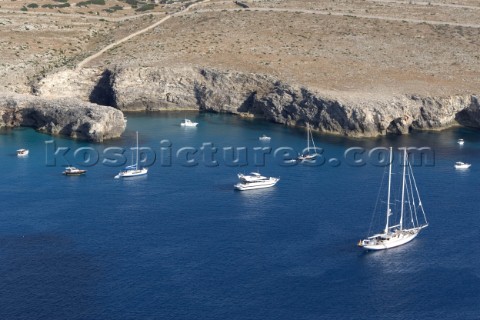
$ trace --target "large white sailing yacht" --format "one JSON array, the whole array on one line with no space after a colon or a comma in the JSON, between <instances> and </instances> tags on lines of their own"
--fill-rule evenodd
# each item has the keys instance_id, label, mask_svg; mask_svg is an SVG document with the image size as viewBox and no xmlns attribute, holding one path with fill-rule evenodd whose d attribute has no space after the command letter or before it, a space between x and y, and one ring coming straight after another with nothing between
<instances>
[{"instance_id":1,"label":"large white sailing yacht","mask_svg":"<svg viewBox=\"0 0 480 320\"><path fill-rule=\"evenodd\" d=\"M401 182L400 201L400 206L394 205L396 199L392 199L392 148L390 148L390 160L389 169L387 203L385 215L386 219L385 227L383 231L359 241L358 246L368 250L381 250L396 247L412 241L420 232L424 228L428 226L425 213L422 205L411 165L408 158L407 149L404 147L403 160L403 170ZM399 212L395 212L391 208L398 209ZM423 219L422 224L419 219Z\"/></svg>"}]
</instances>

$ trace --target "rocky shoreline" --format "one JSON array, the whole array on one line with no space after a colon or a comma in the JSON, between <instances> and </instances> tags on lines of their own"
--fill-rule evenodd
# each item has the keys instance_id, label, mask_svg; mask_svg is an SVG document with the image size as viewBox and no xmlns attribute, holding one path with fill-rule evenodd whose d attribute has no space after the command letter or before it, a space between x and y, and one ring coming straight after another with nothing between
<instances>
[{"instance_id":1,"label":"rocky shoreline","mask_svg":"<svg viewBox=\"0 0 480 320\"><path fill-rule=\"evenodd\" d=\"M31 127L41 132L50 134L67 136L74 139L79 139L100 142L109 139L120 137L126 126L122 112L112 107L104 106L82 101L74 98L66 98L46 99L39 97L18 94L0 93L0 127Z\"/></svg>"},{"instance_id":2,"label":"rocky shoreline","mask_svg":"<svg viewBox=\"0 0 480 320\"><path fill-rule=\"evenodd\" d=\"M268 75L240 73L240 72L200 68L117 67L110 69L98 69L66 70L59 73L50 75L38 82L33 88L34 94L46 99L56 98L75 99L111 106L123 111L154 111L188 109L206 112L221 112L261 118L281 124L293 126L305 126L307 122L317 131L354 137L372 137L390 134L407 134L412 130L439 130L458 125L480 128L480 103L476 94L434 97L411 95L385 96L352 92L336 92L316 90L290 84Z\"/></svg>"},{"instance_id":3,"label":"rocky shoreline","mask_svg":"<svg viewBox=\"0 0 480 320\"><path fill-rule=\"evenodd\" d=\"M123 111L195 110L203 112L220 112L265 119L277 123L292 126L304 126L308 123L313 129L321 132L356 137L372 137L390 134L407 134L413 130L440 130L457 125L480 128L480 102L475 94L440 97L427 97L416 95L383 96L350 92L336 92L315 90L290 84L271 76L201 68L116 67L111 69L97 69L67 70L51 74L37 82L32 88L33 95L0 93L0 127L29 126L46 133L99 142L108 139L119 137L125 129Z\"/></svg>"}]
</instances>

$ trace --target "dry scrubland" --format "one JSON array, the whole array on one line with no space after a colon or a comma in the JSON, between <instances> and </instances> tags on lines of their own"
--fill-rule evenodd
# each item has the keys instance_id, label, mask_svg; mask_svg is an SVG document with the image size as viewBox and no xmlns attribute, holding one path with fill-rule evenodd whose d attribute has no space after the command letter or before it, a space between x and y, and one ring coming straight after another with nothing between
<instances>
[{"instance_id":1,"label":"dry scrubland","mask_svg":"<svg viewBox=\"0 0 480 320\"><path fill-rule=\"evenodd\" d=\"M1 90L22 93L30 92L31 84L40 77L64 68L72 68L81 60L89 54L96 52L105 46L153 23L170 12L177 12L182 5L181 1L155 6L147 10L142 10L143 4L133 7L124 1L112 1L106 0L104 5L98 4L85 4L81 6L75 5L83 1L74 1L58 2L46 0L38 1L15 1L7 0L0 2L0 78ZM70 7L60 7L48 8L43 5L58 6L68 2ZM111 10L112 7L124 8L120 10ZM37 5L32 9L31 4Z\"/></svg>"},{"instance_id":2,"label":"dry scrubland","mask_svg":"<svg viewBox=\"0 0 480 320\"><path fill-rule=\"evenodd\" d=\"M476 94L480 85L480 4L477 0L387 1L258 0L242 2L250 7L243 8L232 1L212 1L173 17L161 25L124 43L89 63L87 67L120 65L137 66L185 66L212 67L237 71L271 74L285 81L327 91L387 95L414 93L426 95ZM47 9L40 4L62 4L54 1L37 1L39 8L28 8L30 1L1 1L0 16L0 85L7 91L28 92L31 84L44 75L66 68L74 68L77 63L105 46L161 19L166 15L180 11L187 2L178 1L167 4L160 4L146 11L137 11L124 1L106 1L105 5L90 4L86 7L78 7L70 0L70 7ZM109 12L104 9L122 5L122 10Z\"/></svg>"}]
</instances>

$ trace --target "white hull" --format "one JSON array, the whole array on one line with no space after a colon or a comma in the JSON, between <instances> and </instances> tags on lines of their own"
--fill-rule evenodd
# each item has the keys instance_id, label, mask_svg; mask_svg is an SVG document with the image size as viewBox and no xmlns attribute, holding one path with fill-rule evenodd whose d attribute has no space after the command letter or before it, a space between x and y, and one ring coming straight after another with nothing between
<instances>
[{"instance_id":1,"label":"white hull","mask_svg":"<svg viewBox=\"0 0 480 320\"><path fill-rule=\"evenodd\" d=\"M123 178L134 177L138 176L145 175L148 173L148 169L144 168L143 168L139 170L128 170L120 172L119 174L114 177L116 178Z\"/></svg>"},{"instance_id":2,"label":"white hull","mask_svg":"<svg viewBox=\"0 0 480 320\"><path fill-rule=\"evenodd\" d=\"M80 169L78 169L74 167L67 167L65 171L62 173L65 175L81 175L86 173L86 170Z\"/></svg>"},{"instance_id":3,"label":"white hull","mask_svg":"<svg viewBox=\"0 0 480 320\"><path fill-rule=\"evenodd\" d=\"M315 154L311 155L300 156L296 159L299 161L311 161L315 160L318 155L319 154Z\"/></svg>"},{"instance_id":4,"label":"white hull","mask_svg":"<svg viewBox=\"0 0 480 320\"><path fill-rule=\"evenodd\" d=\"M182 127L195 127L199 124L198 123L190 121L189 119L185 119L181 124Z\"/></svg>"},{"instance_id":5,"label":"white hull","mask_svg":"<svg viewBox=\"0 0 480 320\"><path fill-rule=\"evenodd\" d=\"M421 228L414 228L410 229L406 229L389 234L385 239L375 237L371 237L367 239L360 242L359 246L367 250L382 250L396 247L407 243L413 240L420 232ZM379 236L385 236L384 234Z\"/></svg>"},{"instance_id":6,"label":"white hull","mask_svg":"<svg viewBox=\"0 0 480 320\"><path fill-rule=\"evenodd\" d=\"M270 179L259 182L238 183L234 185L234 189L241 191L259 189L273 187L279 180L279 178L268 178Z\"/></svg>"},{"instance_id":7,"label":"white hull","mask_svg":"<svg viewBox=\"0 0 480 320\"><path fill-rule=\"evenodd\" d=\"M472 165L470 164L463 164L461 165L455 165L455 168L458 169L467 169Z\"/></svg>"},{"instance_id":8,"label":"white hull","mask_svg":"<svg viewBox=\"0 0 480 320\"><path fill-rule=\"evenodd\" d=\"M21 149L17 150L17 156L20 157L28 156L29 152L29 150L25 149Z\"/></svg>"}]
</instances>

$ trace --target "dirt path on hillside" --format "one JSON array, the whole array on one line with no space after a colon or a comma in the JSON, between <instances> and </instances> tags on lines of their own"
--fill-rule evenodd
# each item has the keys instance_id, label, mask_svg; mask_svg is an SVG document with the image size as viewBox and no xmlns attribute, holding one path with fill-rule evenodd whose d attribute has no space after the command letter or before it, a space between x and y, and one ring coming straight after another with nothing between
<instances>
[{"instance_id":1,"label":"dirt path on hillside","mask_svg":"<svg viewBox=\"0 0 480 320\"><path fill-rule=\"evenodd\" d=\"M164 18L149 26L133 33L128 36L121 39L117 41L112 43L96 53L88 57L79 63L76 68L77 70L80 69L88 63L93 60L100 56L107 51L131 39L152 29L160 25L171 18L177 15L180 15L185 13L191 9L199 5L209 2L211 0L203 0L203 1L195 3L180 11L166 16Z\"/></svg>"}]
</instances>

